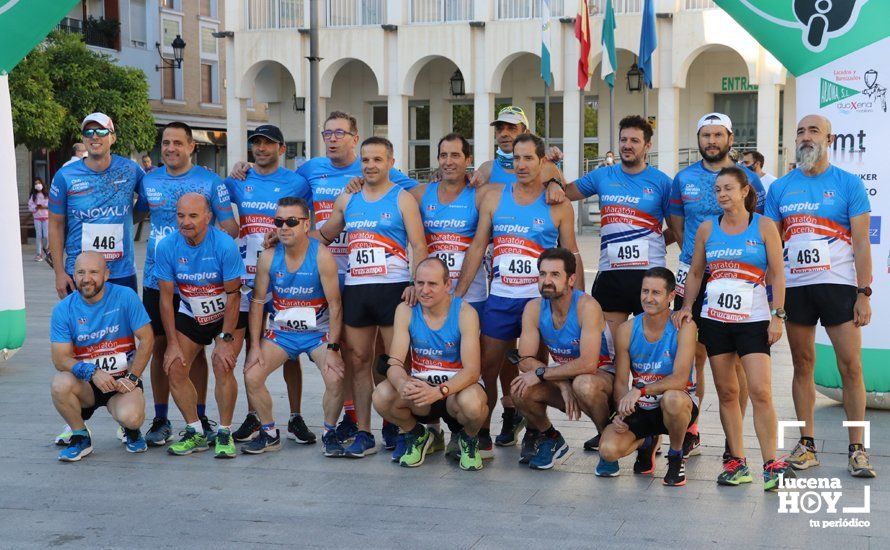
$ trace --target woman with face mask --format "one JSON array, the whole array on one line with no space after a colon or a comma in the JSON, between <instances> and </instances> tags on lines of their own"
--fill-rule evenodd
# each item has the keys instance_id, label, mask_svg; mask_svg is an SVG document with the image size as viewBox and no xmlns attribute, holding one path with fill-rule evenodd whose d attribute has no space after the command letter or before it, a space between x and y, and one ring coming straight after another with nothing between
<instances>
[{"instance_id":1,"label":"woman with face mask","mask_svg":"<svg viewBox=\"0 0 890 550\"><path fill-rule=\"evenodd\" d=\"M48 196L42 178L36 177L29 196L28 206L30 211L33 215L36 237L36 253L34 261L43 261L45 255L48 251L48 243L47 239L48 231Z\"/></svg>"}]
</instances>

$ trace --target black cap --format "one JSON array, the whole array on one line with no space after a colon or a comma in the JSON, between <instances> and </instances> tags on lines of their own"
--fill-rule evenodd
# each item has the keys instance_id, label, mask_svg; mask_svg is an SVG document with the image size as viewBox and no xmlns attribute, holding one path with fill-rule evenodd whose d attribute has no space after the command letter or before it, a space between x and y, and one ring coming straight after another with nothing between
<instances>
[{"instance_id":1,"label":"black cap","mask_svg":"<svg viewBox=\"0 0 890 550\"><path fill-rule=\"evenodd\" d=\"M250 141L254 139L255 137L260 136L264 137L272 141L283 145L285 142L282 132L277 126L271 125L261 125L254 131L249 140Z\"/></svg>"}]
</instances>

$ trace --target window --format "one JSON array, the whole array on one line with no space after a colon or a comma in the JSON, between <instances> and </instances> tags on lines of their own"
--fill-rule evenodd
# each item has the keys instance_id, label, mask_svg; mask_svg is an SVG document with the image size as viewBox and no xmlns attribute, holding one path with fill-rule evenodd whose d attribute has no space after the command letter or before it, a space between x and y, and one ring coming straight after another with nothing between
<instances>
[{"instance_id":1,"label":"window","mask_svg":"<svg viewBox=\"0 0 890 550\"><path fill-rule=\"evenodd\" d=\"M176 36L182 34L181 25L181 21L175 16L162 18L162 38L161 42L164 49L165 53L172 54L172 43Z\"/></svg>"},{"instance_id":2,"label":"window","mask_svg":"<svg viewBox=\"0 0 890 550\"><path fill-rule=\"evenodd\" d=\"M131 46L137 48L146 48L148 42L147 38L146 17L146 0L130 0L129 16L130 36Z\"/></svg>"},{"instance_id":3,"label":"window","mask_svg":"<svg viewBox=\"0 0 890 550\"><path fill-rule=\"evenodd\" d=\"M371 135L386 138L388 137L388 107L384 104L372 105L372 124Z\"/></svg>"},{"instance_id":4,"label":"window","mask_svg":"<svg viewBox=\"0 0 890 550\"><path fill-rule=\"evenodd\" d=\"M410 153L409 166L413 169L427 169L431 167L430 158L430 108L428 102L413 104L409 104L409 147Z\"/></svg>"},{"instance_id":5,"label":"window","mask_svg":"<svg viewBox=\"0 0 890 550\"><path fill-rule=\"evenodd\" d=\"M751 92L747 93L728 93L714 94L714 110L728 115L732 121L735 148L756 147L757 111L757 92Z\"/></svg>"},{"instance_id":6,"label":"window","mask_svg":"<svg viewBox=\"0 0 890 550\"><path fill-rule=\"evenodd\" d=\"M201 64L201 102L208 104L214 103L213 69L212 65L208 64Z\"/></svg>"},{"instance_id":7,"label":"window","mask_svg":"<svg viewBox=\"0 0 890 550\"><path fill-rule=\"evenodd\" d=\"M200 28L200 51L202 57L209 57L216 60L218 54L217 47L217 39L213 37L213 33L216 32L216 28L210 26L202 25Z\"/></svg>"},{"instance_id":8,"label":"window","mask_svg":"<svg viewBox=\"0 0 890 550\"><path fill-rule=\"evenodd\" d=\"M203 17L213 18L217 17L217 0L199 0L199 15Z\"/></svg>"},{"instance_id":9,"label":"window","mask_svg":"<svg viewBox=\"0 0 890 550\"><path fill-rule=\"evenodd\" d=\"M472 143L472 139L474 134L474 104L452 104L452 131L458 133Z\"/></svg>"},{"instance_id":10,"label":"window","mask_svg":"<svg viewBox=\"0 0 890 550\"><path fill-rule=\"evenodd\" d=\"M163 99L168 100L177 100L175 72L170 68L163 68L161 71L162 75L163 95Z\"/></svg>"},{"instance_id":11,"label":"window","mask_svg":"<svg viewBox=\"0 0 890 550\"><path fill-rule=\"evenodd\" d=\"M160 0L160 7L166 9L174 10L179 11L179 0Z\"/></svg>"},{"instance_id":12,"label":"window","mask_svg":"<svg viewBox=\"0 0 890 550\"><path fill-rule=\"evenodd\" d=\"M551 144L558 145L562 143L563 131L563 105L561 100L555 102L555 98L550 98L550 114L549 126L550 130L549 135ZM535 105L535 133L543 138L545 135L545 106L543 102L537 102Z\"/></svg>"}]
</instances>

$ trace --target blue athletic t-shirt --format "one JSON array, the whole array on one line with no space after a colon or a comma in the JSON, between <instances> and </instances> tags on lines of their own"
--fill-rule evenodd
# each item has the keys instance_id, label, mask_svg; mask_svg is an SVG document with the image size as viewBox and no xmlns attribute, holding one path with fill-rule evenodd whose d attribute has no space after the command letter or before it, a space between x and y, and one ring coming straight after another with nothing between
<instances>
[{"instance_id":1,"label":"blue athletic t-shirt","mask_svg":"<svg viewBox=\"0 0 890 550\"><path fill-rule=\"evenodd\" d=\"M199 166L195 166L187 172L178 176L169 175L165 167L158 168L146 175L140 187L137 209L150 212L150 234L146 249L146 257L144 269L143 286L154 289L158 288L154 273L155 255L159 244L166 236L179 232L176 217L176 203L182 195L192 192L201 194L209 200L216 221L225 221L234 217L228 191L223 181L218 175Z\"/></svg>"},{"instance_id":2,"label":"blue athletic t-shirt","mask_svg":"<svg viewBox=\"0 0 890 550\"><path fill-rule=\"evenodd\" d=\"M95 251L101 253L108 264L111 278L129 277L135 274L132 210L134 195L144 176L142 169L132 160L113 154L110 166L101 172L92 171L83 159L62 168L54 176L49 193L49 211L54 214L66 216L65 258L65 271L72 275L77 256L83 251Z\"/></svg>"},{"instance_id":3,"label":"blue athletic t-shirt","mask_svg":"<svg viewBox=\"0 0 890 550\"><path fill-rule=\"evenodd\" d=\"M124 376L128 371L136 351L135 332L151 322L136 292L127 287L106 283L103 296L96 304L88 304L77 291L56 304L52 311L50 333L50 342L73 344L75 359L95 364L116 378Z\"/></svg>"},{"instance_id":4,"label":"blue athletic t-shirt","mask_svg":"<svg viewBox=\"0 0 890 550\"><path fill-rule=\"evenodd\" d=\"M181 297L179 312L193 318L200 324L204 325L222 320L225 312L226 298L224 283L241 277L243 270L243 263L236 243L232 237L218 228L210 226L202 242L194 247L178 232L162 240L158 247L154 275L158 281L173 282L178 289Z\"/></svg>"}]
</instances>

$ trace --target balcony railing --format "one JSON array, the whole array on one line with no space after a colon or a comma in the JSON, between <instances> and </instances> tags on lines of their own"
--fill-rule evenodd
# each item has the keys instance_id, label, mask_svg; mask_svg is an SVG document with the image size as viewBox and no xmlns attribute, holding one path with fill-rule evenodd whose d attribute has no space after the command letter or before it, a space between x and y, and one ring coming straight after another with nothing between
<instances>
[{"instance_id":1,"label":"balcony railing","mask_svg":"<svg viewBox=\"0 0 890 550\"><path fill-rule=\"evenodd\" d=\"M713 0L685 0L685 10L698 10L713 9L718 7Z\"/></svg>"},{"instance_id":2,"label":"balcony railing","mask_svg":"<svg viewBox=\"0 0 890 550\"><path fill-rule=\"evenodd\" d=\"M308 5L307 0L247 0L247 17L248 29L254 30L259 29L294 29L306 27L306 16L305 11Z\"/></svg>"},{"instance_id":3,"label":"balcony railing","mask_svg":"<svg viewBox=\"0 0 890 550\"><path fill-rule=\"evenodd\" d=\"M617 14L627 14L642 13L644 0L612 0L614 13ZM591 16L605 14L608 0L588 0L588 8Z\"/></svg>"},{"instance_id":4,"label":"balcony railing","mask_svg":"<svg viewBox=\"0 0 890 550\"><path fill-rule=\"evenodd\" d=\"M542 16L543 8L543 4L542 0L497 0L496 5L497 10L496 17L501 20L538 18ZM565 15L574 15L574 12L570 14L566 14L566 4L575 4L564 0L550 0L550 11L552 17L561 17Z\"/></svg>"},{"instance_id":5,"label":"balcony railing","mask_svg":"<svg viewBox=\"0 0 890 550\"><path fill-rule=\"evenodd\" d=\"M410 6L410 19L411 23L443 23L463 21L468 21L472 20L474 16L472 0L412 0Z\"/></svg>"},{"instance_id":6,"label":"balcony railing","mask_svg":"<svg viewBox=\"0 0 890 550\"><path fill-rule=\"evenodd\" d=\"M386 23L386 0L326 0L326 21L328 27L345 27L371 25L380 25Z\"/></svg>"},{"instance_id":7,"label":"balcony railing","mask_svg":"<svg viewBox=\"0 0 890 550\"><path fill-rule=\"evenodd\" d=\"M117 47L116 43L119 32L119 21L111 19L91 19L86 22L76 19L66 17L61 20L56 29L64 32L75 33L83 35L84 41L87 45L110 49L114 49Z\"/></svg>"}]
</instances>

